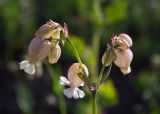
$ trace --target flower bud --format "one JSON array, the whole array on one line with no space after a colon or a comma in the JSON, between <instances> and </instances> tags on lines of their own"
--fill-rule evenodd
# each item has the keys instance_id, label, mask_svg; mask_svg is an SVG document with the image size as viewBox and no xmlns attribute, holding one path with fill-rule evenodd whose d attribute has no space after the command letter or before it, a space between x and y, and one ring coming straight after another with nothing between
<instances>
[{"instance_id":1,"label":"flower bud","mask_svg":"<svg viewBox=\"0 0 160 114\"><path fill-rule=\"evenodd\" d=\"M39 62L40 61L46 57L47 57L49 52L51 49L50 43L47 41L41 38L33 38L31 42L30 43L28 50L29 62L34 64L35 63Z\"/></svg>"},{"instance_id":2,"label":"flower bud","mask_svg":"<svg viewBox=\"0 0 160 114\"><path fill-rule=\"evenodd\" d=\"M61 49L59 45L58 44L54 45L56 44L51 44L51 51L50 51L48 56L49 62L50 63L52 64L57 63L57 62L60 57L61 53Z\"/></svg>"},{"instance_id":3,"label":"flower bud","mask_svg":"<svg viewBox=\"0 0 160 114\"><path fill-rule=\"evenodd\" d=\"M74 87L78 87L82 85L83 84L85 83L78 77L77 73L81 73L80 72L82 73L82 69L80 67L79 63L75 63L69 68L68 73L68 79L70 83L70 86ZM89 73L87 67L83 64L84 69L87 75L89 75Z\"/></svg>"},{"instance_id":4,"label":"flower bud","mask_svg":"<svg viewBox=\"0 0 160 114\"><path fill-rule=\"evenodd\" d=\"M59 23L54 22L51 20L50 20L45 24L43 25L36 31L35 36L37 37L46 38L46 39L51 37L56 38L58 38L56 39L60 38L60 31L64 29L58 24Z\"/></svg>"},{"instance_id":5,"label":"flower bud","mask_svg":"<svg viewBox=\"0 0 160 114\"><path fill-rule=\"evenodd\" d=\"M68 38L68 28L66 23L64 23L64 37L67 38Z\"/></svg>"},{"instance_id":6,"label":"flower bud","mask_svg":"<svg viewBox=\"0 0 160 114\"><path fill-rule=\"evenodd\" d=\"M133 54L131 50L129 49L124 50L116 49L114 51L117 57L115 61L113 62L121 69L122 73L126 74L130 72L131 72L130 65L133 58Z\"/></svg>"},{"instance_id":7,"label":"flower bud","mask_svg":"<svg viewBox=\"0 0 160 114\"><path fill-rule=\"evenodd\" d=\"M119 49L127 49L132 46L132 38L131 40L130 36L127 36L129 35L122 33L124 34L120 34L117 38L115 43L117 44Z\"/></svg>"},{"instance_id":8,"label":"flower bud","mask_svg":"<svg viewBox=\"0 0 160 114\"><path fill-rule=\"evenodd\" d=\"M103 54L102 59L102 64L106 64L104 65L107 66L111 65L112 62L116 59L116 55L115 55L114 51L109 51L108 53L106 52Z\"/></svg>"}]
</instances>

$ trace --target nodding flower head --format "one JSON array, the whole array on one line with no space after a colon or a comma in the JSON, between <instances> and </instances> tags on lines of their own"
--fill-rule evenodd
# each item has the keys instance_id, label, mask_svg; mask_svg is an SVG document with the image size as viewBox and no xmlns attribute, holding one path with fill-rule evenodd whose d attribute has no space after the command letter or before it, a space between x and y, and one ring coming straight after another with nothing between
<instances>
[{"instance_id":1,"label":"nodding flower head","mask_svg":"<svg viewBox=\"0 0 160 114\"><path fill-rule=\"evenodd\" d=\"M114 38L112 39L114 39L112 43L113 44L116 46L118 47L116 48L123 49L127 49L131 47L132 45L132 40L130 36L126 34L123 33L121 34L117 37L118 36L114 36Z\"/></svg>"},{"instance_id":2,"label":"nodding flower head","mask_svg":"<svg viewBox=\"0 0 160 114\"><path fill-rule=\"evenodd\" d=\"M131 68L130 65L133 58L133 54L131 50L129 49L132 45L132 40L128 35L123 33L124 34L120 34L117 38L117 36L113 36L112 39L111 47L112 49L108 52L110 53L107 53L108 51L103 54L102 60L102 64L105 64L105 66L109 66L113 61L116 65L117 66L118 66L123 74L127 74L131 72ZM106 63L103 62L106 61Z\"/></svg>"},{"instance_id":3,"label":"nodding flower head","mask_svg":"<svg viewBox=\"0 0 160 114\"><path fill-rule=\"evenodd\" d=\"M29 74L34 74L36 70L35 69L35 65L41 61L48 56L49 52L51 49L50 43L47 41L41 38L33 38L31 42L30 43L28 50L28 60L22 61L20 64L20 69L24 69L25 72Z\"/></svg>"},{"instance_id":4,"label":"nodding flower head","mask_svg":"<svg viewBox=\"0 0 160 114\"><path fill-rule=\"evenodd\" d=\"M129 49L123 50L115 49L114 51L116 55L116 60L114 62L120 69L123 74L127 74L131 72L131 70L130 65L133 58L133 54L131 50Z\"/></svg>"},{"instance_id":5,"label":"nodding flower head","mask_svg":"<svg viewBox=\"0 0 160 114\"><path fill-rule=\"evenodd\" d=\"M68 72L68 76L67 74L68 80L66 77L62 76L60 78L60 84L63 85L67 85L71 87L63 90L65 91L63 91L65 96L69 97L67 98L72 98L72 97L76 99L79 98L83 98L85 95L85 93L77 87L84 86L84 82L78 77L78 73L83 73L81 68L80 67L79 63L75 63L69 68ZM87 68L83 63L83 67L87 75L89 75L89 73Z\"/></svg>"},{"instance_id":6,"label":"nodding flower head","mask_svg":"<svg viewBox=\"0 0 160 114\"><path fill-rule=\"evenodd\" d=\"M51 20L49 20L46 24L42 25L36 32L35 35L36 37L40 37L46 39L50 38L51 37L57 39L61 38L60 37L60 31L63 30L62 26L58 23L54 22Z\"/></svg>"}]
</instances>

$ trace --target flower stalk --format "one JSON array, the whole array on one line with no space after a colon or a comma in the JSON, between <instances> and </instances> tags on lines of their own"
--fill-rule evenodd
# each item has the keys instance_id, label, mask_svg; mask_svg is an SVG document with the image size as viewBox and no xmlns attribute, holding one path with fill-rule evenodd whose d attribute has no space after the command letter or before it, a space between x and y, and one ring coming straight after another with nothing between
<instances>
[{"instance_id":1,"label":"flower stalk","mask_svg":"<svg viewBox=\"0 0 160 114\"><path fill-rule=\"evenodd\" d=\"M98 79L98 83L97 81L98 85L100 85L102 81L102 79L106 65L107 61L108 61L108 57L112 50L113 50L110 46L107 50L105 60L104 58L104 63L99 75ZM108 77L107 75L108 78L111 68L108 69L110 69L108 73ZM112 65L112 60L111 63ZM111 64L110 66L112 66Z\"/></svg>"},{"instance_id":2,"label":"flower stalk","mask_svg":"<svg viewBox=\"0 0 160 114\"><path fill-rule=\"evenodd\" d=\"M97 114L97 105L96 96L96 92L94 93L92 93L92 114Z\"/></svg>"}]
</instances>

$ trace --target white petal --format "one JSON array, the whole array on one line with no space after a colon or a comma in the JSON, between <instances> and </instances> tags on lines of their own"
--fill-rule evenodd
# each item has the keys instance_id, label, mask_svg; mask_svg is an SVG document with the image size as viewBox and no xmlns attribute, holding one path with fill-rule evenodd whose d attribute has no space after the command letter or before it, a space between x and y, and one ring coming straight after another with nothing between
<instances>
[{"instance_id":1,"label":"white petal","mask_svg":"<svg viewBox=\"0 0 160 114\"><path fill-rule=\"evenodd\" d=\"M63 94L69 98L72 98L73 94L73 88L67 88L69 89L64 89L63 93L65 93Z\"/></svg>"},{"instance_id":2,"label":"white petal","mask_svg":"<svg viewBox=\"0 0 160 114\"><path fill-rule=\"evenodd\" d=\"M123 74L125 75L131 72L131 67L129 65L129 67L121 69L120 69Z\"/></svg>"},{"instance_id":3,"label":"white petal","mask_svg":"<svg viewBox=\"0 0 160 114\"><path fill-rule=\"evenodd\" d=\"M78 99L79 97L77 89L74 89L73 92L73 97L74 99Z\"/></svg>"},{"instance_id":4,"label":"white petal","mask_svg":"<svg viewBox=\"0 0 160 114\"><path fill-rule=\"evenodd\" d=\"M83 98L85 95L85 93L81 90L78 88L76 88L76 90L78 94L79 98Z\"/></svg>"},{"instance_id":5,"label":"white petal","mask_svg":"<svg viewBox=\"0 0 160 114\"><path fill-rule=\"evenodd\" d=\"M89 72L87 66L83 64L83 67L87 75L88 76L89 76Z\"/></svg>"},{"instance_id":6,"label":"white petal","mask_svg":"<svg viewBox=\"0 0 160 114\"><path fill-rule=\"evenodd\" d=\"M26 67L29 63L29 62L25 60L26 61L23 61L19 63L20 67L20 69L25 69Z\"/></svg>"},{"instance_id":7,"label":"white petal","mask_svg":"<svg viewBox=\"0 0 160 114\"><path fill-rule=\"evenodd\" d=\"M82 83L81 84L80 86L84 86L84 82Z\"/></svg>"},{"instance_id":8,"label":"white petal","mask_svg":"<svg viewBox=\"0 0 160 114\"><path fill-rule=\"evenodd\" d=\"M69 85L70 83L66 77L62 76L60 76L59 84L60 83L62 85Z\"/></svg>"},{"instance_id":9,"label":"white petal","mask_svg":"<svg viewBox=\"0 0 160 114\"><path fill-rule=\"evenodd\" d=\"M26 73L30 74L34 74L35 72L35 66L32 64L28 64L24 70Z\"/></svg>"}]
</instances>

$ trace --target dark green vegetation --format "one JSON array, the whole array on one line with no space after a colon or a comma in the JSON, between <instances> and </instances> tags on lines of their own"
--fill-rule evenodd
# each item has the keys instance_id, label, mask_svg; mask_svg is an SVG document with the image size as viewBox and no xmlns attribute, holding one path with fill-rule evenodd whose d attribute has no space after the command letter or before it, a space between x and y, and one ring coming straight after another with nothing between
<instances>
[{"instance_id":1,"label":"dark green vegetation","mask_svg":"<svg viewBox=\"0 0 160 114\"><path fill-rule=\"evenodd\" d=\"M102 66L101 61L101 57L106 48L106 43L110 41L112 34L117 35L124 32L132 37L133 41L133 45L132 49L134 56L132 64L131 63L132 72L128 75L124 77L117 67L113 66L109 80L103 85L98 94L99 105L98 110L106 114L160 114L160 46L160 0L79 0L4 0L0 0L0 32L1 36L0 41L0 50L1 48L0 60L0 114L66 114L66 109L69 114L90 114L91 107L89 95L86 95L84 99L72 100L74 99L66 99L62 93L62 87L58 85L59 75L66 75L68 67L74 62L72 51L67 44L62 48L62 54L60 59L57 64L53 65L43 64L44 71L43 76L35 77L29 76L19 69L18 63L26 57L28 45L34 35L34 32L49 19L51 19L63 25L65 21L68 25L70 38L73 40L84 62L88 67L90 71L90 77L94 82L94 78L97 74Z\"/></svg>"}]
</instances>

